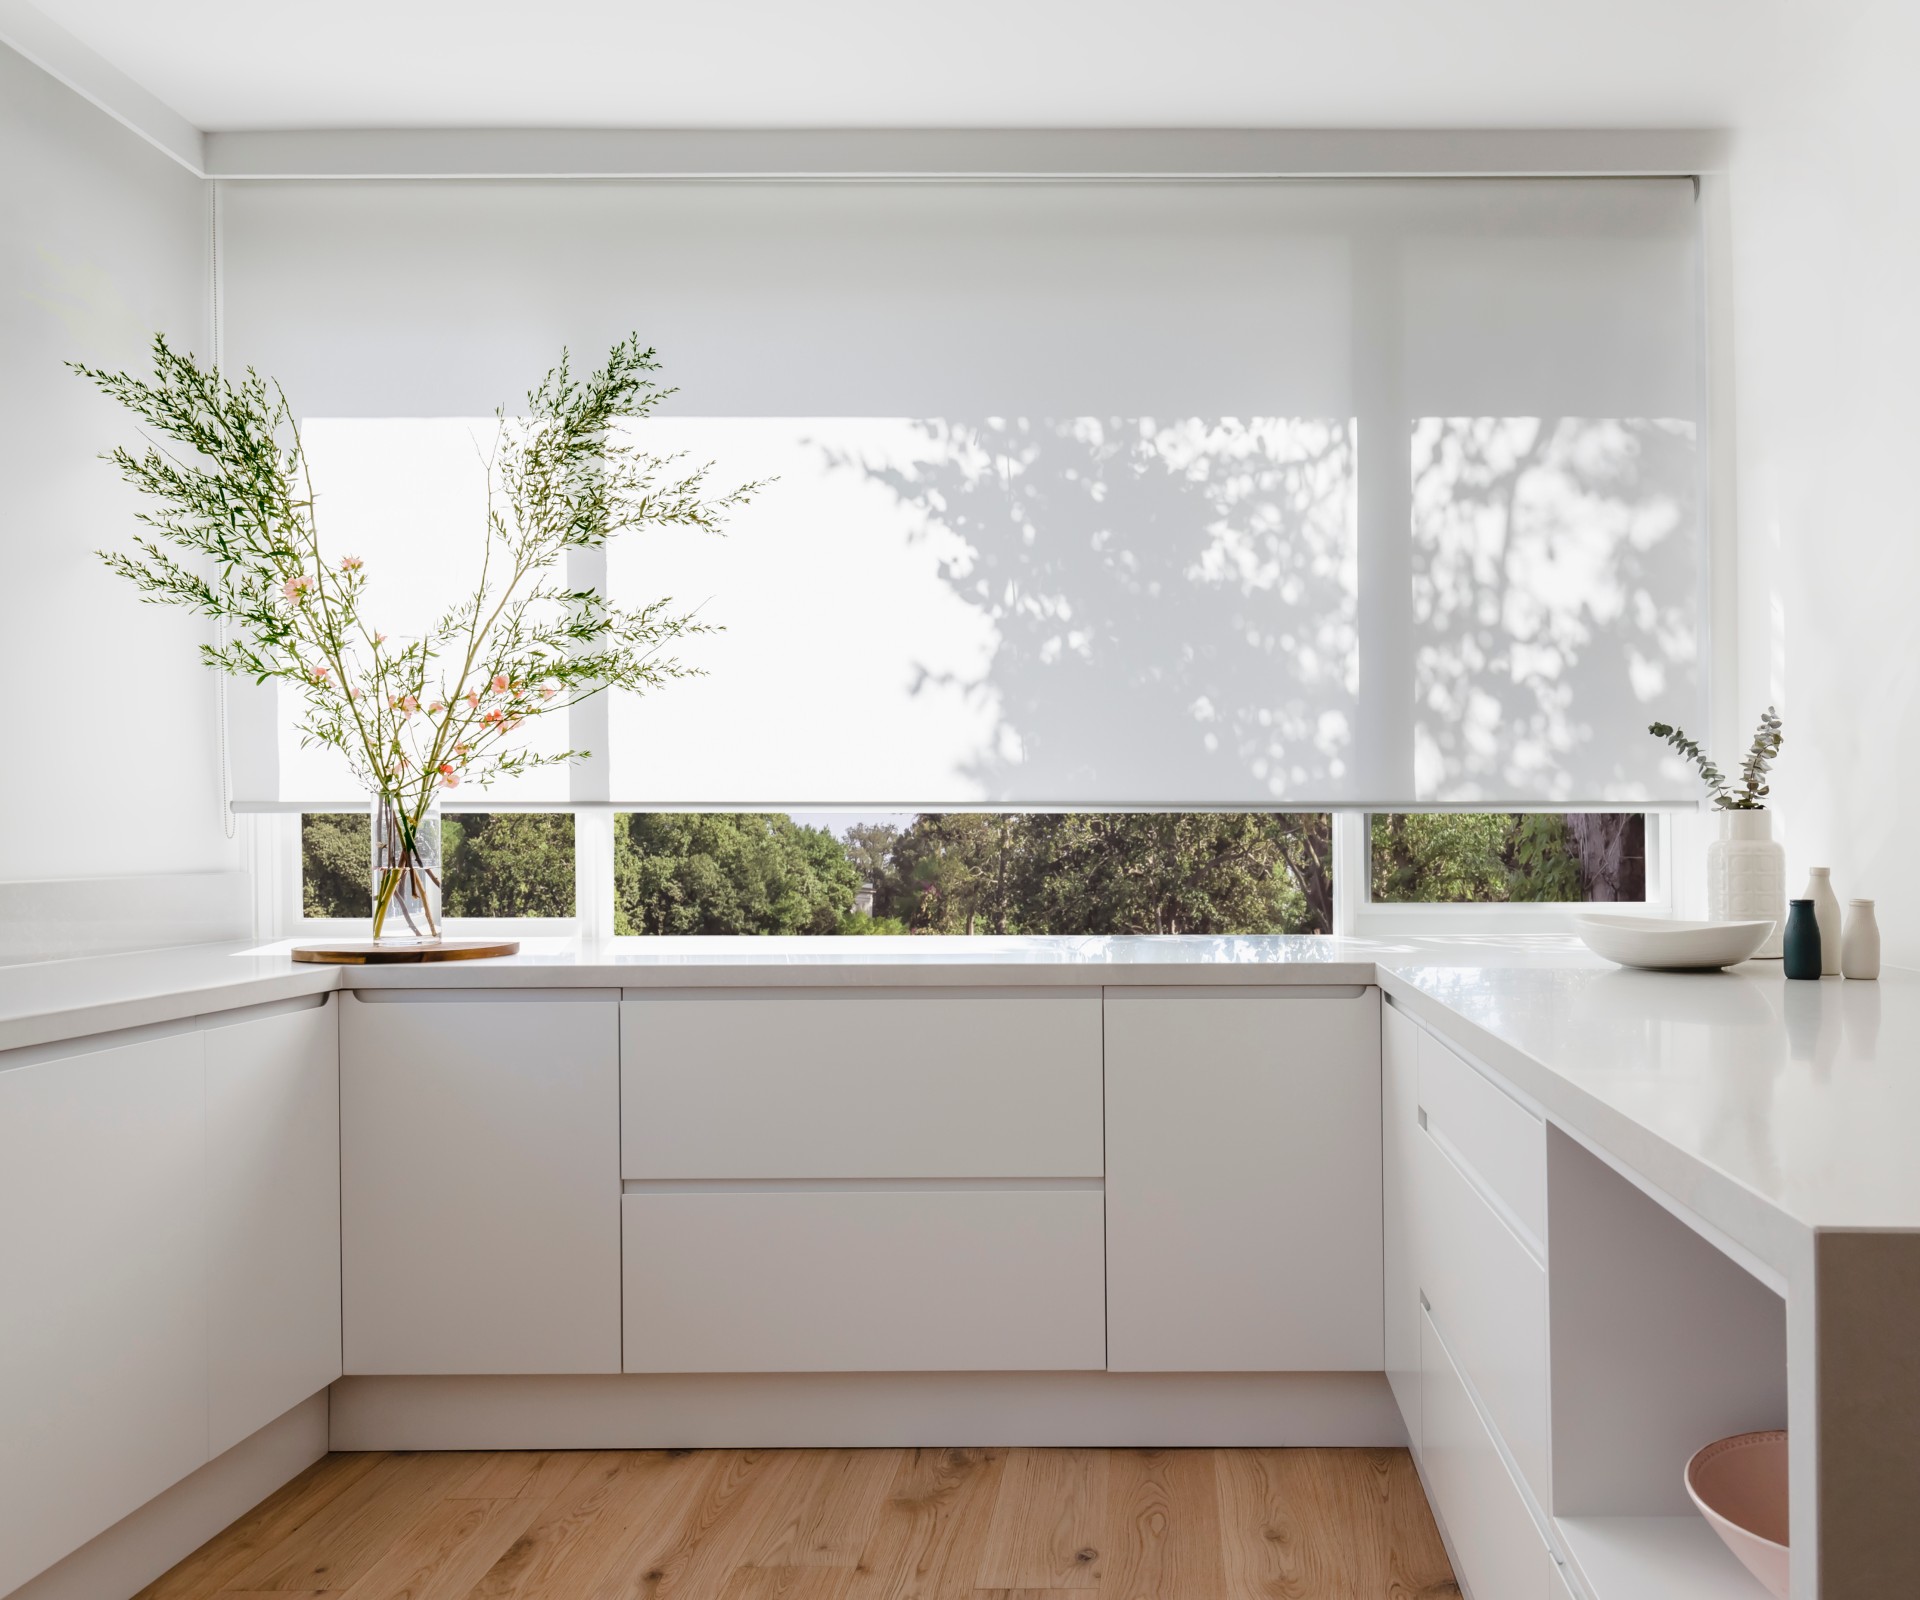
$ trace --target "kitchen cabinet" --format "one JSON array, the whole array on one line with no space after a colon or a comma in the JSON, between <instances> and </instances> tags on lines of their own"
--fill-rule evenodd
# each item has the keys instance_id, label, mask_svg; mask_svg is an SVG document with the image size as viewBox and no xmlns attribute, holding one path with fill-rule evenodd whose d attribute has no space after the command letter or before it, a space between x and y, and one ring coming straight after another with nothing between
<instances>
[{"instance_id":1,"label":"kitchen cabinet","mask_svg":"<svg viewBox=\"0 0 1920 1600\"><path fill-rule=\"evenodd\" d=\"M1329 992L1273 987L1108 990L1105 1005L1109 1366L1116 1371L1380 1371L1382 1364L1381 1043L1377 989Z\"/></svg>"},{"instance_id":2,"label":"kitchen cabinet","mask_svg":"<svg viewBox=\"0 0 1920 1600\"><path fill-rule=\"evenodd\" d=\"M341 1026L341 1146L344 1367L351 1374L568 1373L620 1371L619 1009L609 991L372 990L344 996Z\"/></svg>"},{"instance_id":3,"label":"kitchen cabinet","mask_svg":"<svg viewBox=\"0 0 1920 1600\"><path fill-rule=\"evenodd\" d=\"M625 1367L631 1372L948 1371L1100 1369L1105 1362L1101 1192L1092 1186L1052 1188L881 1188L630 1192L625 1201Z\"/></svg>"},{"instance_id":4,"label":"kitchen cabinet","mask_svg":"<svg viewBox=\"0 0 1920 1600\"><path fill-rule=\"evenodd\" d=\"M669 992L628 999L623 1007L623 1172L632 1179L1099 1177L1102 1170L1101 1002L1098 989L979 991L882 989L876 990Z\"/></svg>"},{"instance_id":5,"label":"kitchen cabinet","mask_svg":"<svg viewBox=\"0 0 1920 1600\"><path fill-rule=\"evenodd\" d=\"M116 1045L54 1052L15 1065L0 1056L0 1271L0 1593L6 1593L204 1463L208 1447L207 1258L203 1114L203 1044L198 1032L183 1031Z\"/></svg>"},{"instance_id":6,"label":"kitchen cabinet","mask_svg":"<svg viewBox=\"0 0 1920 1600\"><path fill-rule=\"evenodd\" d=\"M209 1455L219 1454L341 1376L338 1008L330 1001L294 1011L211 1025L205 1032L209 1378Z\"/></svg>"}]
</instances>

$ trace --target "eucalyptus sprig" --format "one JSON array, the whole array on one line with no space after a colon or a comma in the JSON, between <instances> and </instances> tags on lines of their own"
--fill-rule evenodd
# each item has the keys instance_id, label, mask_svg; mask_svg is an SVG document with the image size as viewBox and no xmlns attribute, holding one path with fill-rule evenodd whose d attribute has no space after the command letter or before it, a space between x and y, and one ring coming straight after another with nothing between
<instances>
[{"instance_id":1,"label":"eucalyptus sprig","mask_svg":"<svg viewBox=\"0 0 1920 1600\"><path fill-rule=\"evenodd\" d=\"M1731 786L1719 768L1713 763L1699 744L1673 725L1657 722L1649 725L1649 733L1665 741L1698 768L1712 804L1722 810L1762 810L1764 799L1770 792L1768 775L1783 743L1782 722L1771 704L1763 713L1740 770L1740 786Z\"/></svg>"},{"instance_id":2,"label":"eucalyptus sprig","mask_svg":"<svg viewBox=\"0 0 1920 1600\"><path fill-rule=\"evenodd\" d=\"M615 345L601 368L576 378L566 353L528 397L525 417L498 415L496 447L485 463L487 498L480 578L473 593L447 609L422 637L396 643L362 615L368 573L361 557L323 546L299 424L284 392L250 369L236 382L155 336L150 379L70 364L144 423L153 439L141 454L115 448L107 458L146 501L132 550L99 553L151 603L178 605L222 623L220 641L200 647L210 667L298 690L302 741L340 749L364 785L416 822L438 792L588 755L586 750L534 755L511 738L530 719L562 711L610 687L643 692L698 671L663 651L675 639L716 629L663 599L632 609L554 580L570 549L601 549L613 535L675 525L713 531L762 484L710 493L707 467L644 451L621 434L620 423L647 415L674 390L658 386L655 354L632 337Z\"/></svg>"}]
</instances>

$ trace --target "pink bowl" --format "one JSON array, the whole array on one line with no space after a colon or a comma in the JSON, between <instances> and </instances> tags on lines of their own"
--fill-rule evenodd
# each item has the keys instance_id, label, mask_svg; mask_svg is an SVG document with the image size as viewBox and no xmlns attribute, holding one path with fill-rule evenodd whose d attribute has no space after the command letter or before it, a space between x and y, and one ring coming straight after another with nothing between
<instances>
[{"instance_id":1,"label":"pink bowl","mask_svg":"<svg viewBox=\"0 0 1920 1600\"><path fill-rule=\"evenodd\" d=\"M1769 1431L1731 1436L1706 1446L1689 1460L1684 1481L1693 1501L1731 1551L1776 1600L1787 1600L1789 1585L1787 1432Z\"/></svg>"}]
</instances>

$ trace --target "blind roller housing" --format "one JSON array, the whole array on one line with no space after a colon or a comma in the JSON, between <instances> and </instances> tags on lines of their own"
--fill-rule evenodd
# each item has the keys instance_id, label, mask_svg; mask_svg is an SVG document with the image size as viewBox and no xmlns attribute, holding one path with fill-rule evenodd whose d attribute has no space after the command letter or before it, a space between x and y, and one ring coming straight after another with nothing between
<instances>
[{"instance_id":1,"label":"blind roller housing","mask_svg":"<svg viewBox=\"0 0 1920 1600\"><path fill-rule=\"evenodd\" d=\"M681 388L641 437L716 462L716 478L779 478L721 541L655 536L610 551L607 581L623 603L672 593L727 629L686 652L709 676L609 710L606 777L617 803L736 806L1526 804L1691 801L1694 787L1643 732L1652 717L1704 725L1697 254L1691 183L1668 180L807 184L249 183L225 189L226 332L231 355L279 378L309 421L332 539L451 583L476 538L478 478L456 472L454 436L524 393L565 344L583 359L637 328ZM325 774L283 745L252 799L314 801ZM382 511L373 460L418 481Z\"/></svg>"}]
</instances>

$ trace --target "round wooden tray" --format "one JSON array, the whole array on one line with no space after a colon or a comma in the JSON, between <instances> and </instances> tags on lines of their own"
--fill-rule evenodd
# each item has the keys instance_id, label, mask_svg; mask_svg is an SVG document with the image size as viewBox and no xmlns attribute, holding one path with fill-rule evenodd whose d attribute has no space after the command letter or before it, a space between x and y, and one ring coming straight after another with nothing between
<instances>
[{"instance_id":1,"label":"round wooden tray","mask_svg":"<svg viewBox=\"0 0 1920 1600\"><path fill-rule=\"evenodd\" d=\"M295 962L329 964L413 964L481 959L514 955L520 950L519 941L496 939L449 939L430 943L408 944L366 941L337 941L296 946L291 953Z\"/></svg>"}]
</instances>

